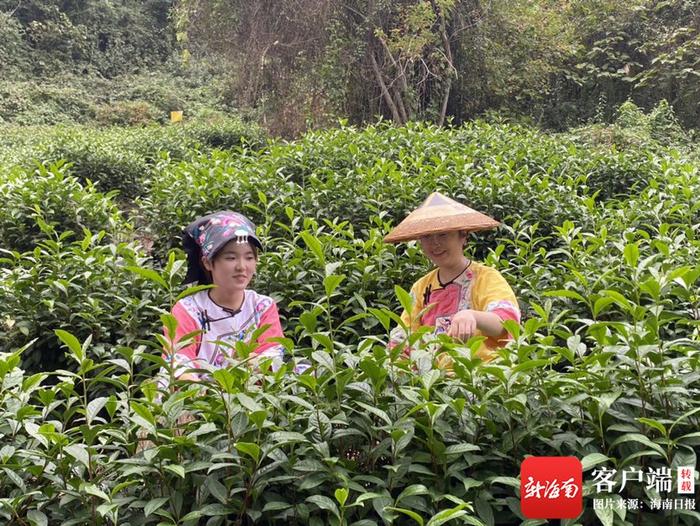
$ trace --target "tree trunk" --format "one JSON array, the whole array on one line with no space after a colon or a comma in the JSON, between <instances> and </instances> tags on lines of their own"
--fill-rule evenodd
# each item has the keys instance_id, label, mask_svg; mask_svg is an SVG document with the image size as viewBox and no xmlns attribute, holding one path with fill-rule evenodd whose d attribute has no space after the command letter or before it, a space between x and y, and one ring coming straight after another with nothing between
<instances>
[{"instance_id":1,"label":"tree trunk","mask_svg":"<svg viewBox=\"0 0 700 526\"><path fill-rule=\"evenodd\" d=\"M403 123L408 122L409 118L404 104L402 94L400 90L396 86L392 86L392 90L394 94L394 98L396 103Z\"/></svg>"},{"instance_id":2,"label":"tree trunk","mask_svg":"<svg viewBox=\"0 0 700 526\"><path fill-rule=\"evenodd\" d=\"M443 126L446 115L448 102L451 89L452 77L455 72L449 39L447 33L445 19L442 12L434 0L430 0L431 5L439 25L439 30L445 53L448 64L448 70L445 91L444 91L440 114L437 122L438 126Z\"/></svg>"},{"instance_id":3,"label":"tree trunk","mask_svg":"<svg viewBox=\"0 0 700 526\"><path fill-rule=\"evenodd\" d=\"M451 87L452 79L450 75L447 80L447 84L443 95L443 99L440 113L437 124L440 128L444 125L444 121L446 116L447 108Z\"/></svg>"},{"instance_id":4,"label":"tree trunk","mask_svg":"<svg viewBox=\"0 0 700 526\"><path fill-rule=\"evenodd\" d=\"M398 124L403 124L401 116L397 107L387 87L380 69L378 65L374 54L374 50L370 48L369 53L371 64L377 81L379 85L384 99L392 114L393 121Z\"/></svg>"},{"instance_id":5,"label":"tree trunk","mask_svg":"<svg viewBox=\"0 0 700 526\"><path fill-rule=\"evenodd\" d=\"M394 81L399 80L399 88L392 86L392 90L400 113L404 123L408 122L409 118L403 99L403 94L409 93L409 91L404 68L399 60L395 59L390 49L385 41L380 36L378 39L396 71L396 76Z\"/></svg>"}]
</instances>

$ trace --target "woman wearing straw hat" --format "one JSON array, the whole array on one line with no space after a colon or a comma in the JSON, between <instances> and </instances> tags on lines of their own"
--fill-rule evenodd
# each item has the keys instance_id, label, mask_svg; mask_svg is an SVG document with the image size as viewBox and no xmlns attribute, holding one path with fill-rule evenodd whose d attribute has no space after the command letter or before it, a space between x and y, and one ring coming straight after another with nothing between
<instances>
[{"instance_id":1,"label":"woman wearing straw hat","mask_svg":"<svg viewBox=\"0 0 700 526\"><path fill-rule=\"evenodd\" d=\"M386 236L384 241L391 243L417 239L423 252L437 268L415 282L411 289L414 306L412 313L402 313L402 320L407 327L414 331L423 326L433 327L435 334L445 333L457 339L465 340L473 336L485 337L477 352L478 356L485 360L493 359L496 349L504 346L510 337L503 327L504 320L520 321L520 313L516 297L508 283L497 270L467 258L463 253L468 233L498 227L498 222L439 193L435 192ZM400 326L392 332L389 345L393 347L406 340L406 334Z\"/></svg>"},{"instance_id":2,"label":"woman wearing straw hat","mask_svg":"<svg viewBox=\"0 0 700 526\"><path fill-rule=\"evenodd\" d=\"M201 369L205 371L222 367L235 358L235 344L239 341L249 341L251 333L263 327L263 331L256 339L252 358L268 357L272 359L272 365L275 370L281 366L284 352L283 346L270 340L283 335L276 304L273 299L247 288L255 273L262 244L256 235L254 223L240 213L221 211L198 218L185 229L183 244L188 257L188 271L184 283L213 284L213 288L203 290L182 299L174 305L172 312L178 323L176 333L165 357L172 360L176 375L183 379L198 380L199 374L183 373L188 369ZM184 338L194 334L194 340Z\"/></svg>"}]
</instances>

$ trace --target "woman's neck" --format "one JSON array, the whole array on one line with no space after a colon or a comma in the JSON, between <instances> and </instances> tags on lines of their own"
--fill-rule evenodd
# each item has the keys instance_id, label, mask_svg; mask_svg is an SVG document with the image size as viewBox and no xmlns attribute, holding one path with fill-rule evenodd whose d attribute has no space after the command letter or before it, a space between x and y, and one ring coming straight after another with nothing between
<instances>
[{"instance_id":1,"label":"woman's neck","mask_svg":"<svg viewBox=\"0 0 700 526\"><path fill-rule=\"evenodd\" d=\"M462 256L449 264L443 265L438 268L438 280L442 283L448 283L452 281L465 271L471 262L467 257Z\"/></svg>"},{"instance_id":2,"label":"woman's neck","mask_svg":"<svg viewBox=\"0 0 700 526\"><path fill-rule=\"evenodd\" d=\"M209 290L209 296L212 301L221 307L231 310L239 310L241 307L245 298L245 291L241 289L231 290L227 290L221 287L216 286Z\"/></svg>"}]
</instances>

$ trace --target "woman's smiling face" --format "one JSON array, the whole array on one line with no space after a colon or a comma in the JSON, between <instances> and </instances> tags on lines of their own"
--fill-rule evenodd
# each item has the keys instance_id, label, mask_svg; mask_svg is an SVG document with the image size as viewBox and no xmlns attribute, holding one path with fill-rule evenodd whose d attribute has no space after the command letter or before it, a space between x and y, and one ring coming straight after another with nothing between
<instances>
[{"instance_id":1,"label":"woman's smiling face","mask_svg":"<svg viewBox=\"0 0 700 526\"><path fill-rule=\"evenodd\" d=\"M204 267L211 273L212 281L218 287L230 290L244 290L249 284L255 272L257 264L257 253L253 246L249 243L238 243L235 241L229 241L215 256L212 261L203 260Z\"/></svg>"},{"instance_id":2,"label":"woman's smiling face","mask_svg":"<svg viewBox=\"0 0 700 526\"><path fill-rule=\"evenodd\" d=\"M456 265L461 263L461 258L463 257L464 243L466 239L466 233L459 231L440 233L427 235L419 238L420 245L424 253L431 261L436 266L441 267L445 266L447 267Z\"/></svg>"}]
</instances>

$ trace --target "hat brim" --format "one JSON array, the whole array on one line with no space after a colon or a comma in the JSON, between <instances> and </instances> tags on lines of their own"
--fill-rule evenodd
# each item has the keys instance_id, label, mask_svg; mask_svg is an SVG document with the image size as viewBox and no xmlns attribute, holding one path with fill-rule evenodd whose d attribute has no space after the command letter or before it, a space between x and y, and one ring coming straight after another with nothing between
<instances>
[{"instance_id":1,"label":"hat brim","mask_svg":"<svg viewBox=\"0 0 700 526\"><path fill-rule=\"evenodd\" d=\"M395 243L412 240L432 234L460 231L472 232L497 228L501 223L488 216L470 208L435 191L416 209L412 212L383 239L388 243Z\"/></svg>"},{"instance_id":2,"label":"hat brim","mask_svg":"<svg viewBox=\"0 0 700 526\"><path fill-rule=\"evenodd\" d=\"M501 223L481 214L465 214L465 217L432 218L423 220L409 224L400 224L395 228L384 238L384 242L389 243L396 243L406 241L415 240L427 235L457 231L475 232L497 228Z\"/></svg>"}]
</instances>

